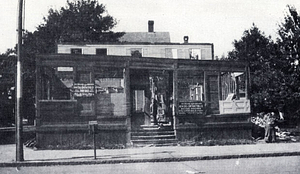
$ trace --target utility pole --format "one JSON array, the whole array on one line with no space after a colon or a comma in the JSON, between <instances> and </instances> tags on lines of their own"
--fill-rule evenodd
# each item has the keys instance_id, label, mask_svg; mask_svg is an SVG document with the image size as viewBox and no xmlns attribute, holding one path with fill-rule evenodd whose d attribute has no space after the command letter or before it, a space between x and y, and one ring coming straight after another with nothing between
<instances>
[{"instance_id":1,"label":"utility pole","mask_svg":"<svg viewBox=\"0 0 300 174\"><path fill-rule=\"evenodd\" d=\"M22 63L21 59L22 47L23 27L22 29L23 9L23 0L19 0L18 15L18 35L17 54L17 69L16 88L16 104L15 109L16 131L16 161L24 161L23 146L22 136L23 130L22 119L23 121L22 114L22 109L21 111L22 105L22 78Z\"/></svg>"}]
</instances>

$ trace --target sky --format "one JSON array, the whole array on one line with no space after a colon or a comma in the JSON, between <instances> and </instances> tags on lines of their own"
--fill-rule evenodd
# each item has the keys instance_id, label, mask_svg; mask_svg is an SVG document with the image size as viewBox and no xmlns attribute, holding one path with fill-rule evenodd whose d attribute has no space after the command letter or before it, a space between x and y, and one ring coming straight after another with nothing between
<instances>
[{"instance_id":1,"label":"sky","mask_svg":"<svg viewBox=\"0 0 300 174\"><path fill-rule=\"evenodd\" d=\"M232 42L241 38L244 31L251 28L255 24L267 36L271 36L275 41L278 26L283 20L287 12L287 5L294 5L300 14L300 0L203 0L100 0L98 1L106 6L107 13L117 19L118 24L112 31L137 32L147 32L148 28L148 20L154 20L154 31L161 32L170 32L171 42L182 43L184 36L189 36L189 43L214 43L215 56L227 55L233 48ZM0 13L0 53L4 53L9 48L13 48L17 42L17 32L18 0L8 1L1 0ZM67 0L25 0L25 10L24 29L33 32L39 24L43 24L43 17L48 16L48 12L49 8L58 9L66 5Z\"/></svg>"}]
</instances>

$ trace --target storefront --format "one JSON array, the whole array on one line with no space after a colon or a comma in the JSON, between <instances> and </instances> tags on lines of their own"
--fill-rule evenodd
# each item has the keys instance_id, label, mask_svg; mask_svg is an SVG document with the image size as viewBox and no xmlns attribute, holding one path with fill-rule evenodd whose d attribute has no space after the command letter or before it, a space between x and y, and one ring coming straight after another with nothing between
<instances>
[{"instance_id":1,"label":"storefront","mask_svg":"<svg viewBox=\"0 0 300 174\"><path fill-rule=\"evenodd\" d=\"M100 144L117 144L130 145L132 131L139 131L142 125L167 125L172 127L176 134L178 140L187 139L205 129L214 129L218 127L221 131L229 128L234 129L239 128L248 129L247 120L250 116L250 103L248 99L249 79L247 64L242 62L203 60L189 60L161 58L138 58L123 56L112 56L56 54L54 55L42 55L37 58L37 71L36 96L37 113L36 117L37 141L39 146L78 146L91 143L91 139L88 133L89 121L96 121L98 126L98 139Z\"/></svg>"}]
</instances>

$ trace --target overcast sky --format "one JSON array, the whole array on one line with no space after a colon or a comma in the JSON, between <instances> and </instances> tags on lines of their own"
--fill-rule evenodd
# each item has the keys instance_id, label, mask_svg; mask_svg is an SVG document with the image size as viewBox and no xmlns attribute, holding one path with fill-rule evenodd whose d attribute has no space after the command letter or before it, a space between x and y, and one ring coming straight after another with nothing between
<instances>
[{"instance_id":1,"label":"overcast sky","mask_svg":"<svg viewBox=\"0 0 300 174\"><path fill-rule=\"evenodd\" d=\"M99 2L105 4L108 13L118 20L118 24L114 31L137 32L147 32L148 20L154 20L154 31L170 31L171 42L183 43L183 36L189 36L189 42L196 43L214 43L215 55L218 56L227 55L227 52L233 49L232 42L236 39L240 39L244 30L249 29L254 22L257 27L267 35L271 35L275 40L278 25L283 19L287 12L286 4L294 5L300 13L300 0L204 0L99 0ZM2 0L0 8L0 33L1 37L0 42L0 53L4 52L9 48L13 48L17 41L17 9L18 0ZM43 22L43 17L48 15L48 10L51 8L58 9L66 4L66 0L25 0L25 29L29 31L34 31L38 25Z\"/></svg>"}]
</instances>

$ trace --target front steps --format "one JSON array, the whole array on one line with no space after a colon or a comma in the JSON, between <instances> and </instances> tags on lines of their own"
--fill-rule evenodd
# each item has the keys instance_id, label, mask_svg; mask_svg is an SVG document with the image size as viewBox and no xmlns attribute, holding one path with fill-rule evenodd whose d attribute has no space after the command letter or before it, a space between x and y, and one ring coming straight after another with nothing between
<instances>
[{"instance_id":1,"label":"front steps","mask_svg":"<svg viewBox=\"0 0 300 174\"><path fill-rule=\"evenodd\" d=\"M142 125L141 124L140 129L136 130L131 133L131 140L133 147L153 146L160 146L175 145L177 144L177 140L174 131L170 125L161 126L155 125Z\"/></svg>"}]
</instances>

